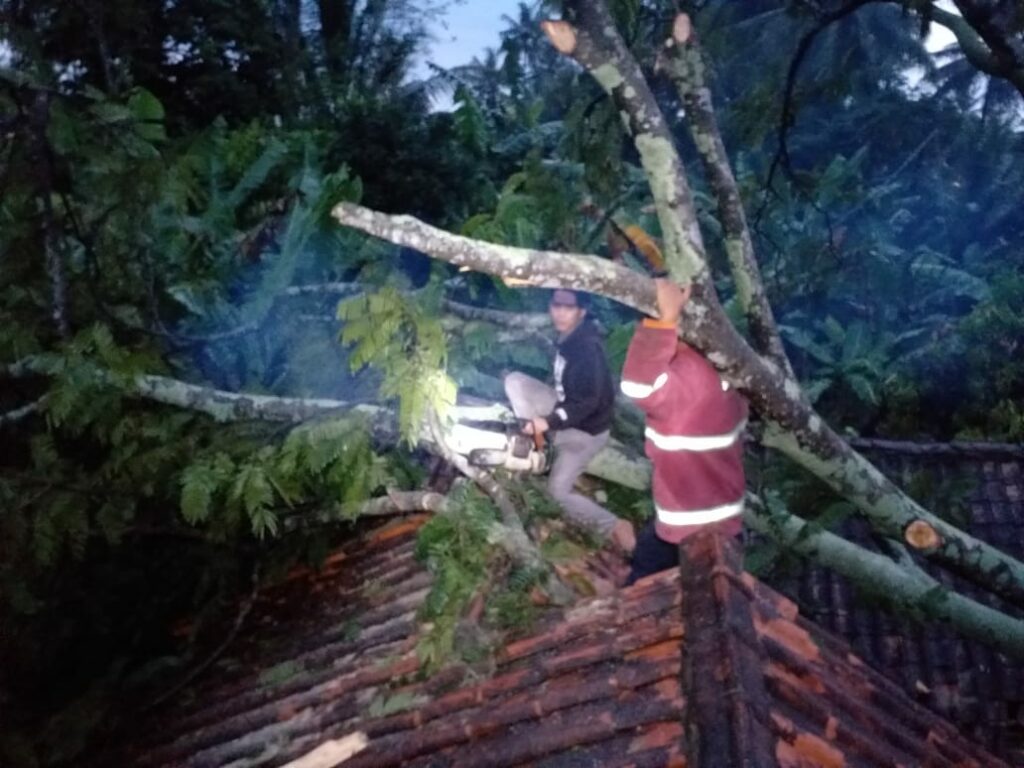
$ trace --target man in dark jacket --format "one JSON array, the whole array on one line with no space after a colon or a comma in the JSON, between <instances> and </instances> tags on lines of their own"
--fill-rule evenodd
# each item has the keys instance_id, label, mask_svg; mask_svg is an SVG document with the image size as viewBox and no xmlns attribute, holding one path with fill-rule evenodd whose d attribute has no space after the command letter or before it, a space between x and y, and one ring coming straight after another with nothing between
<instances>
[{"instance_id":1,"label":"man in dark jacket","mask_svg":"<svg viewBox=\"0 0 1024 768\"><path fill-rule=\"evenodd\" d=\"M527 434L542 435L551 431L556 452L548 484L549 491L570 518L612 540L623 550L631 552L636 542L631 523L617 517L586 496L575 492L574 485L589 463L608 441L615 397L614 385L599 332L586 317L585 295L567 290L555 290L549 308L553 324L559 333L554 368L554 388L522 373L509 373L505 379L505 389L516 415L530 421L525 430Z\"/></svg>"}]
</instances>

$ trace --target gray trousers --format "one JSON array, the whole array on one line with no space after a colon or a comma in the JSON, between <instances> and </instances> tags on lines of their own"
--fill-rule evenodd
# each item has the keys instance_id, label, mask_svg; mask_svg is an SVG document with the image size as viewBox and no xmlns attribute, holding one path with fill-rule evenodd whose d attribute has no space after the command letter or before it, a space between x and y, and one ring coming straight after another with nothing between
<instances>
[{"instance_id":1,"label":"gray trousers","mask_svg":"<svg viewBox=\"0 0 1024 768\"><path fill-rule=\"evenodd\" d=\"M548 480L548 492L562 507L568 517L604 536L608 536L619 519L594 501L574 490L575 483L590 462L609 440L609 431L594 436L581 430L569 428L548 433L555 447L555 457ZM557 405L557 396L553 388L525 374L515 372L507 375L504 381L506 393L516 416L523 419L548 416Z\"/></svg>"}]
</instances>

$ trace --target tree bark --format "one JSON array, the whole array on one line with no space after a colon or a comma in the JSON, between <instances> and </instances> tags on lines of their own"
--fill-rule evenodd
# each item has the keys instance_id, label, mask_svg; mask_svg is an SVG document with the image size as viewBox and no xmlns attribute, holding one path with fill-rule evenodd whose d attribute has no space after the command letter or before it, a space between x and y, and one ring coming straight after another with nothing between
<instances>
[{"instance_id":1,"label":"tree bark","mask_svg":"<svg viewBox=\"0 0 1024 768\"><path fill-rule=\"evenodd\" d=\"M217 343L260 332L271 319L274 303L280 298L298 298L322 295L352 298L365 292L365 286L358 283L332 282L328 283L296 285L286 288L275 300L261 318L225 330L202 334L188 334L171 331L164 328L150 328L126 323L129 328L166 339L175 344L186 346ZM550 329L550 319L543 313L512 312L472 306L444 298L442 305L445 311L457 318L474 321L482 321L530 333L539 333ZM406 294L412 297L417 295L417 291L411 291ZM334 321L334 317L326 316L322 318Z\"/></svg>"},{"instance_id":2,"label":"tree bark","mask_svg":"<svg viewBox=\"0 0 1024 768\"><path fill-rule=\"evenodd\" d=\"M562 53L570 56L588 71L617 105L622 121L636 148L648 178L664 242L666 259L675 278L682 284L693 282L703 285L710 281L701 233L684 167L669 129L639 66L617 31L612 17L604 3L578 0L566 0L565 8L568 21L544 22L543 30ZM555 36L560 36L564 42L556 42Z\"/></svg>"},{"instance_id":3,"label":"tree bark","mask_svg":"<svg viewBox=\"0 0 1024 768\"><path fill-rule=\"evenodd\" d=\"M455 316L464 320L475 321L482 321L511 328L538 333L551 331L551 319L544 313L519 313L472 306L449 300L444 300L443 305L445 310Z\"/></svg>"},{"instance_id":4,"label":"tree bark","mask_svg":"<svg viewBox=\"0 0 1024 768\"><path fill-rule=\"evenodd\" d=\"M291 286L284 290L284 295L289 296L297 296L323 294L339 295L346 296L361 293L365 290L364 286L357 283L333 282L329 283L306 284Z\"/></svg>"},{"instance_id":5,"label":"tree bark","mask_svg":"<svg viewBox=\"0 0 1024 768\"><path fill-rule=\"evenodd\" d=\"M551 337L539 331L521 327L511 326L513 327L504 327L495 333L494 342L500 345L527 343L533 343L549 351L553 351L554 343ZM441 321L442 328L448 333L460 333L466 329L466 321L453 317L444 317Z\"/></svg>"},{"instance_id":6,"label":"tree bark","mask_svg":"<svg viewBox=\"0 0 1024 768\"><path fill-rule=\"evenodd\" d=\"M344 225L385 240L411 248L452 264L499 277L513 277L526 280L535 287L554 288L575 288L589 292L619 297L620 301L649 314L656 313L654 286L648 278L623 266L592 255L570 254L521 248L484 242L449 233L424 223L413 217L382 214L352 203L339 203L333 210L333 217Z\"/></svg>"}]
</instances>

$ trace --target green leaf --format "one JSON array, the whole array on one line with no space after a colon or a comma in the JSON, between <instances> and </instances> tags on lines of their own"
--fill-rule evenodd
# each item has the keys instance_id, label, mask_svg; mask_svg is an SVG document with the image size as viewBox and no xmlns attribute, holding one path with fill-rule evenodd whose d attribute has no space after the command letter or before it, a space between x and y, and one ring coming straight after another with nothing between
<instances>
[{"instance_id":1,"label":"green leaf","mask_svg":"<svg viewBox=\"0 0 1024 768\"><path fill-rule=\"evenodd\" d=\"M991 296L991 289L984 280L961 269L932 259L919 259L911 263L911 272L915 280L932 282L938 286L936 292L929 297L929 301L941 301L950 297L963 296L979 302L988 300Z\"/></svg>"},{"instance_id":2,"label":"green leaf","mask_svg":"<svg viewBox=\"0 0 1024 768\"><path fill-rule=\"evenodd\" d=\"M850 374L846 380L854 391L862 401L875 406L878 402L878 397L873 385L867 378L859 374Z\"/></svg>"},{"instance_id":3,"label":"green leaf","mask_svg":"<svg viewBox=\"0 0 1024 768\"><path fill-rule=\"evenodd\" d=\"M811 403L815 403L832 385L832 381L828 379L817 379L803 386L804 391L808 399Z\"/></svg>"},{"instance_id":4,"label":"green leaf","mask_svg":"<svg viewBox=\"0 0 1024 768\"><path fill-rule=\"evenodd\" d=\"M186 468L182 476L182 489L180 499L180 510L185 521L191 525L196 525L207 520L211 510L211 503L218 486L218 479L216 470L211 464L204 463L192 465Z\"/></svg>"},{"instance_id":5,"label":"green leaf","mask_svg":"<svg viewBox=\"0 0 1024 768\"><path fill-rule=\"evenodd\" d=\"M124 123L129 123L134 119L134 114L128 106L115 103L111 101L105 101L96 103L91 106L91 111L101 122L109 124Z\"/></svg>"},{"instance_id":6,"label":"green leaf","mask_svg":"<svg viewBox=\"0 0 1024 768\"><path fill-rule=\"evenodd\" d=\"M200 317L204 317L207 315L206 300L200 297L199 292L202 289L197 286L188 284L171 285L166 290L168 295L184 307L194 314Z\"/></svg>"},{"instance_id":7,"label":"green leaf","mask_svg":"<svg viewBox=\"0 0 1024 768\"><path fill-rule=\"evenodd\" d=\"M269 506L273 500L273 491L262 466L250 464L243 466L240 470L232 493L233 497L242 499L246 512L251 515L259 509Z\"/></svg>"},{"instance_id":8,"label":"green leaf","mask_svg":"<svg viewBox=\"0 0 1024 768\"><path fill-rule=\"evenodd\" d=\"M57 516L58 510L53 506L41 506L34 517L32 533L33 543L33 553L37 561L43 565L49 565L53 563L59 548L59 538L57 522Z\"/></svg>"},{"instance_id":9,"label":"green leaf","mask_svg":"<svg viewBox=\"0 0 1024 768\"><path fill-rule=\"evenodd\" d=\"M846 332L841 324L833 317L829 316L822 325L822 329L831 344L837 346L841 346L844 342Z\"/></svg>"},{"instance_id":10,"label":"green leaf","mask_svg":"<svg viewBox=\"0 0 1024 768\"><path fill-rule=\"evenodd\" d=\"M795 347L806 352L825 365L834 365L836 360L833 354L826 348L813 340L811 336L804 330L789 325L780 325L779 329L783 336Z\"/></svg>"},{"instance_id":11,"label":"green leaf","mask_svg":"<svg viewBox=\"0 0 1024 768\"><path fill-rule=\"evenodd\" d=\"M743 555L743 566L745 570L756 576L764 576L769 574L782 555L782 550L772 542L766 541L761 541L746 548Z\"/></svg>"},{"instance_id":12,"label":"green leaf","mask_svg":"<svg viewBox=\"0 0 1024 768\"><path fill-rule=\"evenodd\" d=\"M371 718L379 718L405 711L420 706L428 701L428 697L415 695L405 692L389 695L379 695L372 700L367 711L367 716Z\"/></svg>"},{"instance_id":13,"label":"green leaf","mask_svg":"<svg viewBox=\"0 0 1024 768\"><path fill-rule=\"evenodd\" d=\"M858 361L861 357L865 350L868 331L864 323L860 322L854 322L847 327L845 336L842 340L842 344L841 359L847 364Z\"/></svg>"},{"instance_id":14,"label":"green leaf","mask_svg":"<svg viewBox=\"0 0 1024 768\"><path fill-rule=\"evenodd\" d=\"M135 131L140 138L150 142L163 141L166 137L163 121L165 116L163 105L151 92L144 88L139 87L134 89L128 100L128 108L136 120Z\"/></svg>"},{"instance_id":15,"label":"green leaf","mask_svg":"<svg viewBox=\"0 0 1024 768\"><path fill-rule=\"evenodd\" d=\"M456 89L454 96L456 107L453 117L456 133L464 145L472 151L478 153L484 152L489 142L487 123L482 111L469 90L460 85Z\"/></svg>"},{"instance_id":16,"label":"green leaf","mask_svg":"<svg viewBox=\"0 0 1024 768\"><path fill-rule=\"evenodd\" d=\"M48 433L43 433L32 437L30 443L30 450L34 467L38 470L45 471L52 469L58 464L59 458L52 435Z\"/></svg>"},{"instance_id":17,"label":"green leaf","mask_svg":"<svg viewBox=\"0 0 1024 768\"><path fill-rule=\"evenodd\" d=\"M275 511L267 507L261 507L250 513L250 518L253 532L258 538L262 538L268 533L272 536L276 535L278 531L278 517Z\"/></svg>"},{"instance_id":18,"label":"green leaf","mask_svg":"<svg viewBox=\"0 0 1024 768\"><path fill-rule=\"evenodd\" d=\"M129 524L134 515L134 509L128 504L123 502L119 503L107 501L101 507L96 516L96 522L102 531L106 540L113 545L119 543Z\"/></svg>"},{"instance_id":19,"label":"green leaf","mask_svg":"<svg viewBox=\"0 0 1024 768\"><path fill-rule=\"evenodd\" d=\"M263 687L277 687L295 677L303 672L303 667L296 660L288 660L260 672L258 679L259 685Z\"/></svg>"},{"instance_id":20,"label":"green leaf","mask_svg":"<svg viewBox=\"0 0 1024 768\"><path fill-rule=\"evenodd\" d=\"M232 210L239 207L254 191L264 183L273 170L279 166L287 152L287 146L272 138L257 159L250 164L243 175L227 195L223 203L228 208Z\"/></svg>"}]
</instances>

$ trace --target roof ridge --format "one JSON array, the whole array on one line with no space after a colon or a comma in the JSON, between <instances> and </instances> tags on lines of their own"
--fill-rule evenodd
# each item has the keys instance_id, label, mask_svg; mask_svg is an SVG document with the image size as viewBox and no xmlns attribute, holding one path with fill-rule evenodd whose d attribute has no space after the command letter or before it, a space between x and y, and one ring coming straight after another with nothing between
<instances>
[{"instance_id":1,"label":"roof ridge","mask_svg":"<svg viewBox=\"0 0 1024 768\"><path fill-rule=\"evenodd\" d=\"M747 587L733 575L742 570L741 557L734 543L713 531L699 533L683 542L680 548L680 578L683 594L682 609L685 638L681 648L685 708L684 718L688 764L694 768L737 768L742 765L774 765L773 742L768 726L770 711L767 692L756 650L758 643L752 618Z\"/></svg>"}]
</instances>

